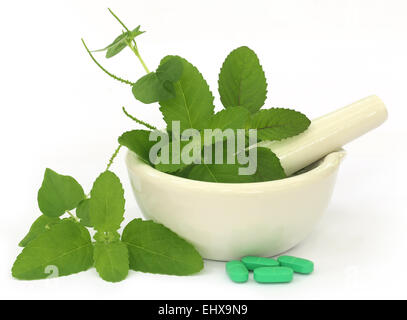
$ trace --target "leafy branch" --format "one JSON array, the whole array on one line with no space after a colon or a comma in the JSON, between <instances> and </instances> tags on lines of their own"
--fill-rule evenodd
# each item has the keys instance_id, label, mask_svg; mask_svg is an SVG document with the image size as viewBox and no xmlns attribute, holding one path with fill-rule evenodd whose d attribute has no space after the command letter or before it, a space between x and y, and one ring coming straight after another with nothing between
<instances>
[{"instance_id":1,"label":"leafy branch","mask_svg":"<svg viewBox=\"0 0 407 320\"><path fill-rule=\"evenodd\" d=\"M42 214L33 224L28 233L19 244L24 248L12 267L12 275L16 278L24 280L44 279L49 276L47 272L50 265L55 266L59 276L65 276L87 270L94 265L101 278L110 282L116 282L124 280L130 270L177 275L186 275L198 272L203 268L202 258L192 245L167 228L155 222L136 219L130 222L124 229L122 237L118 232L124 217L124 191L120 180L113 172L106 170L94 181L89 200L85 196L82 188L74 178L61 175L47 168L44 179L38 194L38 203ZM92 241L88 228L93 228L96 232ZM61 218L67 212L71 218ZM76 215L69 211L76 208Z\"/></svg>"}]
</instances>

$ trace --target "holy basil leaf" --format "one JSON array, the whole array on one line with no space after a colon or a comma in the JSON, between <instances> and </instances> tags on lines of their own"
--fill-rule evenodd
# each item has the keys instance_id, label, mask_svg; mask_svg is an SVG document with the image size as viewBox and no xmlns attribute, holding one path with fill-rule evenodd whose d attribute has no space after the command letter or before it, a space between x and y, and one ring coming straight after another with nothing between
<instances>
[{"instance_id":1,"label":"holy basil leaf","mask_svg":"<svg viewBox=\"0 0 407 320\"><path fill-rule=\"evenodd\" d=\"M203 164L193 165L191 169L188 174L188 178L194 180L209 182L224 183L244 183L255 182L255 181L252 175L239 175L239 168L243 167L237 163L233 164L226 164Z\"/></svg>"},{"instance_id":2,"label":"holy basil leaf","mask_svg":"<svg viewBox=\"0 0 407 320\"><path fill-rule=\"evenodd\" d=\"M127 34L124 34L120 36L114 41L117 41L107 48L106 54L106 58L110 58L116 55L122 51L123 49L127 47Z\"/></svg>"},{"instance_id":3,"label":"holy basil leaf","mask_svg":"<svg viewBox=\"0 0 407 320\"><path fill-rule=\"evenodd\" d=\"M131 31L123 32L122 34L115 38L115 40L110 44L104 48L98 50L94 50L94 52L107 51L106 54L106 58L110 58L116 55L122 51L133 39L139 35L140 35L145 32L144 31L140 31L140 26L138 26L138 27Z\"/></svg>"},{"instance_id":4,"label":"holy basil leaf","mask_svg":"<svg viewBox=\"0 0 407 320\"><path fill-rule=\"evenodd\" d=\"M24 238L19 244L19 246L24 247L30 242L44 232L48 230L54 225L60 222L60 218L56 217L50 217L43 215L40 216L40 217L36 219L34 223L32 225L28 233Z\"/></svg>"},{"instance_id":5,"label":"holy basil leaf","mask_svg":"<svg viewBox=\"0 0 407 320\"><path fill-rule=\"evenodd\" d=\"M118 177L112 171L105 171L97 178L93 185L91 192L91 197L89 207L89 213L90 221L95 230L102 232L114 231L118 230L123 219L125 202L124 195L124 191L121 183Z\"/></svg>"},{"instance_id":6,"label":"holy basil leaf","mask_svg":"<svg viewBox=\"0 0 407 320\"><path fill-rule=\"evenodd\" d=\"M221 140L211 143L213 144L206 144L203 149L201 164L193 164L188 173L187 178L200 181L224 183L240 183L253 182L253 177L249 175L239 175L239 169L243 167L238 162L236 152L239 150L228 150L228 140ZM208 163L208 157L211 157L211 163ZM228 153L230 152L234 152L230 155Z\"/></svg>"},{"instance_id":7,"label":"holy basil leaf","mask_svg":"<svg viewBox=\"0 0 407 320\"><path fill-rule=\"evenodd\" d=\"M144 221L140 219L135 219L129 223L123 231L122 240L127 245L129 252L130 269L138 271L153 273L177 275L187 275L199 272L203 267L203 261L200 255L192 245L164 226L152 221Z\"/></svg>"},{"instance_id":8,"label":"holy basil leaf","mask_svg":"<svg viewBox=\"0 0 407 320\"><path fill-rule=\"evenodd\" d=\"M278 158L270 149L262 147L257 147L257 169L253 177L256 182L272 181L275 180L286 178L285 172Z\"/></svg>"},{"instance_id":9,"label":"holy basil leaf","mask_svg":"<svg viewBox=\"0 0 407 320\"><path fill-rule=\"evenodd\" d=\"M263 105L266 99L267 89L267 85L265 75L263 70L255 53L247 47L243 46L236 49L229 54L224 62L219 75L218 85L222 103L225 108L241 106L253 113L257 112Z\"/></svg>"},{"instance_id":10,"label":"holy basil leaf","mask_svg":"<svg viewBox=\"0 0 407 320\"><path fill-rule=\"evenodd\" d=\"M129 269L129 259L127 245L119 241L110 243L100 242L96 242L94 250L94 255L95 267L101 278L106 281L113 282L118 282L123 280L127 277Z\"/></svg>"},{"instance_id":11,"label":"holy basil leaf","mask_svg":"<svg viewBox=\"0 0 407 320\"><path fill-rule=\"evenodd\" d=\"M185 160L185 156L189 154L189 157L193 163L197 159L201 158L201 154L199 151L194 159L193 149L196 145L200 152L202 144L201 143L202 137L199 135L196 140L191 137L189 140L171 141L168 145L168 149L164 152L168 152L168 163L157 163L155 166L156 169L163 172L174 172L186 167L192 163L186 163L182 160ZM162 155L164 151L164 147L161 151Z\"/></svg>"},{"instance_id":12,"label":"holy basil leaf","mask_svg":"<svg viewBox=\"0 0 407 320\"><path fill-rule=\"evenodd\" d=\"M201 74L199 72L197 68L184 59L179 58L183 65L183 71L180 80L174 83L175 94L175 98L164 101L160 101L160 109L167 124L168 131L172 131L172 121L179 121L181 132L189 128L202 129L206 127L207 122L214 112L213 97L208 85Z\"/></svg>"},{"instance_id":13,"label":"holy basil leaf","mask_svg":"<svg viewBox=\"0 0 407 320\"><path fill-rule=\"evenodd\" d=\"M188 178L188 176L190 172L194 166L195 165L191 164L177 171L171 173L172 175L184 178Z\"/></svg>"},{"instance_id":14,"label":"holy basil leaf","mask_svg":"<svg viewBox=\"0 0 407 320\"><path fill-rule=\"evenodd\" d=\"M117 46L122 43L126 46L126 37L128 34L127 32L123 32L123 33L116 37L112 43L111 43L107 46L101 49L96 50L92 50L92 52L99 52L106 51Z\"/></svg>"},{"instance_id":15,"label":"holy basil leaf","mask_svg":"<svg viewBox=\"0 0 407 320\"><path fill-rule=\"evenodd\" d=\"M160 83L155 73L152 72L140 78L132 87L132 92L135 98L140 101L146 104L157 102L158 98L157 87L160 87Z\"/></svg>"},{"instance_id":16,"label":"holy basil leaf","mask_svg":"<svg viewBox=\"0 0 407 320\"><path fill-rule=\"evenodd\" d=\"M206 129L219 129L223 130L228 129L240 129L245 128L246 121L250 118L250 114L248 110L242 107L236 107L232 108L225 109L217 113L212 116Z\"/></svg>"},{"instance_id":17,"label":"holy basil leaf","mask_svg":"<svg viewBox=\"0 0 407 320\"><path fill-rule=\"evenodd\" d=\"M74 209L85 196L83 189L75 179L69 176L65 176L58 174L52 170L47 168L44 175L42 185L38 192L38 204L41 211L44 215L51 217L58 217L65 213L68 210Z\"/></svg>"},{"instance_id":18,"label":"holy basil leaf","mask_svg":"<svg viewBox=\"0 0 407 320\"><path fill-rule=\"evenodd\" d=\"M249 125L250 128L257 129L257 135L260 140L280 140L300 134L308 128L311 122L304 114L290 109L278 108L273 108L271 109L261 110L252 116Z\"/></svg>"},{"instance_id":19,"label":"holy basil leaf","mask_svg":"<svg viewBox=\"0 0 407 320\"><path fill-rule=\"evenodd\" d=\"M129 39L133 40L136 37L146 32L144 31L140 31L140 27L141 27L140 25L138 26L134 29L131 32L130 30L130 35Z\"/></svg>"},{"instance_id":20,"label":"holy basil leaf","mask_svg":"<svg viewBox=\"0 0 407 320\"><path fill-rule=\"evenodd\" d=\"M118 140L119 144L125 146L130 150L136 153L138 157L148 164L150 163L149 155L151 147L157 142L155 141L150 141L149 137L151 132L146 130L134 130L123 133Z\"/></svg>"},{"instance_id":21,"label":"holy basil leaf","mask_svg":"<svg viewBox=\"0 0 407 320\"><path fill-rule=\"evenodd\" d=\"M107 48L106 57L106 58L110 58L116 55L122 51L128 44L129 43L134 40L134 38L144 33L144 31L140 31L140 25L133 30L128 32L124 32L124 38L121 39L111 47Z\"/></svg>"},{"instance_id":22,"label":"holy basil leaf","mask_svg":"<svg viewBox=\"0 0 407 320\"><path fill-rule=\"evenodd\" d=\"M172 83L168 81L163 81L158 78L156 73L151 72L138 80L132 87L132 92L135 98L141 102L148 104L160 101L168 100L175 97L175 92L174 87Z\"/></svg>"},{"instance_id":23,"label":"holy basil leaf","mask_svg":"<svg viewBox=\"0 0 407 320\"><path fill-rule=\"evenodd\" d=\"M112 232L96 232L94 236L94 240L96 240L96 242L110 243L120 241L120 236L119 232L115 231L110 231Z\"/></svg>"},{"instance_id":24,"label":"holy basil leaf","mask_svg":"<svg viewBox=\"0 0 407 320\"><path fill-rule=\"evenodd\" d=\"M89 213L90 203L90 199L83 199L79 204L76 210L76 215L79 219L80 217L80 223L85 226L88 227L93 227L91 222L90 219Z\"/></svg>"},{"instance_id":25,"label":"holy basil leaf","mask_svg":"<svg viewBox=\"0 0 407 320\"><path fill-rule=\"evenodd\" d=\"M157 77L163 82L168 81L173 82L171 83L177 82L181 78L183 70L183 64L182 59L176 56L166 56L161 60L160 65L157 69L156 72Z\"/></svg>"},{"instance_id":26,"label":"holy basil leaf","mask_svg":"<svg viewBox=\"0 0 407 320\"><path fill-rule=\"evenodd\" d=\"M28 243L16 260L12 269L12 274L15 278L25 280L43 279L52 276L65 276L87 270L93 265L93 247L90 235L87 229L79 224L69 220L64 220L55 225L49 230L40 234L40 235ZM52 270L54 274L48 274Z\"/></svg>"},{"instance_id":27,"label":"holy basil leaf","mask_svg":"<svg viewBox=\"0 0 407 320\"><path fill-rule=\"evenodd\" d=\"M151 72L138 80L132 87L132 92L135 98L140 101L147 104L162 101L164 101L175 98L175 91L173 83L179 80L182 74L183 68L182 60L178 57L174 56L168 56L163 58L156 72Z\"/></svg>"},{"instance_id":28,"label":"holy basil leaf","mask_svg":"<svg viewBox=\"0 0 407 320\"><path fill-rule=\"evenodd\" d=\"M212 164L206 164L192 165L188 173L187 177L194 180L210 182L227 183L248 183L255 182L270 181L284 178L286 177L285 173L277 156L267 148L257 147L245 156L249 157L255 151L256 159L253 158L249 160L254 170L252 174L244 174L240 171L244 168L247 168L249 164L244 165L240 164L237 154L234 155L235 164L227 164L227 142L223 142L223 164L215 164L215 153L212 149ZM214 148L215 144L211 147Z\"/></svg>"},{"instance_id":29,"label":"holy basil leaf","mask_svg":"<svg viewBox=\"0 0 407 320\"><path fill-rule=\"evenodd\" d=\"M169 163L159 163L154 166L156 169L162 172L169 173L177 171L189 165L187 164L185 164L181 159L180 161L176 163L171 159L170 159Z\"/></svg>"}]
</instances>

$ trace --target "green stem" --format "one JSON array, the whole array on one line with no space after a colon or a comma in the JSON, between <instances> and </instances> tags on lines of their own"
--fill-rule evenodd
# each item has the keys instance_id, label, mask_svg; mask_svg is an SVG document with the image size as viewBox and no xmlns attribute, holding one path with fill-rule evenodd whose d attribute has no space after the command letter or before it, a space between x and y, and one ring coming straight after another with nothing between
<instances>
[{"instance_id":1,"label":"green stem","mask_svg":"<svg viewBox=\"0 0 407 320\"><path fill-rule=\"evenodd\" d=\"M119 145L114 152L109 161L105 171L108 171L113 163L114 160L118 154L122 146L123 145Z\"/></svg>"},{"instance_id":2,"label":"green stem","mask_svg":"<svg viewBox=\"0 0 407 320\"><path fill-rule=\"evenodd\" d=\"M66 212L68 213L71 218L72 218L77 222L81 221L80 220L68 210Z\"/></svg>"},{"instance_id":3,"label":"green stem","mask_svg":"<svg viewBox=\"0 0 407 320\"><path fill-rule=\"evenodd\" d=\"M129 114L125 108L126 107L122 107L122 109L125 115L134 121L148 128L149 129L153 130L157 130L157 128L152 125L149 124L141 120L140 120L133 116Z\"/></svg>"},{"instance_id":4,"label":"green stem","mask_svg":"<svg viewBox=\"0 0 407 320\"><path fill-rule=\"evenodd\" d=\"M141 63L143 67L147 74L150 73L150 72L145 63L141 57L140 55L136 56L140 59L139 60Z\"/></svg>"},{"instance_id":5,"label":"green stem","mask_svg":"<svg viewBox=\"0 0 407 320\"><path fill-rule=\"evenodd\" d=\"M118 22L122 25L124 29L128 32L130 31L126 26L116 15L109 7L108 9L109 11Z\"/></svg>"},{"instance_id":6,"label":"green stem","mask_svg":"<svg viewBox=\"0 0 407 320\"><path fill-rule=\"evenodd\" d=\"M91 58L99 68L103 71L108 75L114 79L126 84L133 86L134 84L133 82L126 80L116 76L108 71L103 67L100 64L94 57L91 52L86 45L85 41L82 38L81 40L84 46Z\"/></svg>"},{"instance_id":7,"label":"green stem","mask_svg":"<svg viewBox=\"0 0 407 320\"><path fill-rule=\"evenodd\" d=\"M144 69L147 74L150 73L150 72L144 61L139 53L138 49L137 48L134 42L134 45L129 44L129 46L131 49L135 54L139 60L142 65Z\"/></svg>"}]
</instances>

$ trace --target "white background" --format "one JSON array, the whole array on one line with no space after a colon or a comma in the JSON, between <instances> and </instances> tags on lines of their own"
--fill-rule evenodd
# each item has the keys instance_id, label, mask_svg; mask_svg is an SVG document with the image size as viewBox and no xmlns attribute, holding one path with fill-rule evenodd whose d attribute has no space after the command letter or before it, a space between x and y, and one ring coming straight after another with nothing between
<instances>
[{"instance_id":1,"label":"white background","mask_svg":"<svg viewBox=\"0 0 407 320\"><path fill-rule=\"evenodd\" d=\"M407 2L402 0L363 0L199 1L140 0L136 1L14 1L3 2L0 12L1 175L0 252L0 298L103 298L156 299L200 298L205 299L367 298L407 298L406 182L407 106L405 96L407 81ZM157 105L144 105L133 99L130 88L107 77L92 63L79 40L84 37L93 49L105 46L122 31L108 12L109 6L132 28L139 24L146 33L137 39L141 53L150 69L155 69L160 59L166 54L180 54L199 67L217 97L217 75L224 58L234 48L245 44L256 51L266 72L269 84L267 106L293 107L314 118L371 94L377 94L388 106L389 120L381 127L345 147L348 155L341 168L333 199L322 220L310 236L289 253L314 260L317 269L311 276L297 276L289 285L260 285L252 281L243 285L232 284L225 275L223 263L206 261L204 271L192 277L162 276L131 272L126 280L116 285L102 281L94 270L60 279L26 282L11 279L10 268L20 250L17 245L39 213L36 203L36 196L45 167L73 176L88 190L116 147L117 136L136 125L120 112L123 104L130 112L151 123L164 126ZM107 68L134 81L144 73L131 51L127 49L115 58L106 61L102 53L97 56ZM141 214L132 195L121 153L112 169L121 177L126 193L127 222ZM220 109L219 97L214 101Z\"/></svg>"}]
</instances>

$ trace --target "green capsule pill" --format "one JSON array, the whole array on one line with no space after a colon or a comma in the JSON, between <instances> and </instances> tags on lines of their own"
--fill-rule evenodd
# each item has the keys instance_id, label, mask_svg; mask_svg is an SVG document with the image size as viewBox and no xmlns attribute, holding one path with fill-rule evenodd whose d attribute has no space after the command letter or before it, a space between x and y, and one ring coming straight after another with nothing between
<instances>
[{"instance_id":1,"label":"green capsule pill","mask_svg":"<svg viewBox=\"0 0 407 320\"><path fill-rule=\"evenodd\" d=\"M253 270L260 267L273 267L278 266L280 265L278 261L274 259L262 257L251 256L247 256L241 259L241 260L247 268L247 269L252 271Z\"/></svg>"},{"instance_id":2,"label":"green capsule pill","mask_svg":"<svg viewBox=\"0 0 407 320\"><path fill-rule=\"evenodd\" d=\"M235 282L239 283L243 283L248 281L249 273L248 269L246 267L242 262L237 260L233 260L226 263L226 271L230 279Z\"/></svg>"},{"instance_id":3,"label":"green capsule pill","mask_svg":"<svg viewBox=\"0 0 407 320\"><path fill-rule=\"evenodd\" d=\"M284 283L291 282L293 278L293 271L291 268L285 267L262 267L254 269L254 278L256 282L263 283Z\"/></svg>"},{"instance_id":4,"label":"green capsule pill","mask_svg":"<svg viewBox=\"0 0 407 320\"><path fill-rule=\"evenodd\" d=\"M281 266L285 266L293 269L294 271L295 272L303 274L307 274L311 273L314 269L314 264L312 261L301 258L290 256L288 256L284 255L286 256L281 256L277 259Z\"/></svg>"}]
</instances>

